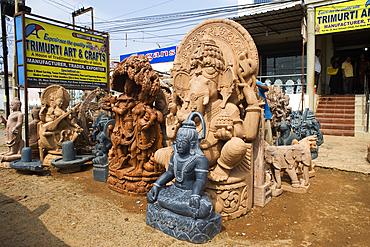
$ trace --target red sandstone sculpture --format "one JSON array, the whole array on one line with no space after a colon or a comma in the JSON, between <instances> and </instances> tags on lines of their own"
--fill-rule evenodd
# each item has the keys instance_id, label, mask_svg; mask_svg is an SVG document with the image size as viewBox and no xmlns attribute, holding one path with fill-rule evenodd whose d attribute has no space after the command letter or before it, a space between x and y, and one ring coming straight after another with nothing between
<instances>
[{"instance_id":1,"label":"red sandstone sculpture","mask_svg":"<svg viewBox=\"0 0 370 247\"><path fill-rule=\"evenodd\" d=\"M240 25L230 20L220 18L205 21L191 30L182 41L178 49L171 74L173 78L174 98L169 105L170 113L167 117L167 135L173 141L182 121L186 120L191 112L198 111L203 115L206 122L206 138L199 143L201 149L209 160L210 170L205 192L211 198L216 212L220 213L225 219L232 219L246 213L252 207L253 185L253 141L256 137L260 127L261 109L259 105L256 84L256 79L258 72L258 55L256 47L249 33ZM157 150L155 160L166 168L172 153L172 147ZM202 127L196 119L198 132L201 133ZM238 107L243 107L243 117Z\"/></svg>"},{"instance_id":2,"label":"red sandstone sculpture","mask_svg":"<svg viewBox=\"0 0 370 247\"><path fill-rule=\"evenodd\" d=\"M160 124L163 120L161 112L153 108L153 104L160 92L160 87L159 80L146 57L141 55L128 57L117 66L112 75L111 88L122 93L119 97L110 96L105 98L109 108L116 114L115 119L115 126L110 126L109 131L113 146L109 153L109 172L108 183L110 188L119 192L132 195L144 195L152 188L153 184L156 180L164 171L163 167L158 166L153 157L156 150L162 147L162 140Z\"/></svg>"},{"instance_id":3,"label":"red sandstone sculpture","mask_svg":"<svg viewBox=\"0 0 370 247\"><path fill-rule=\"evenodd\" d=\"M8 151L0 154L0 162L5 161L13 161L21 158L21 151L24 146L24 141L22 138L22 133L23 115L21 111L21 101L17 97L12 100L10 106L11 112L7 120L3 119L2 120L6 124L5 131L5 136L6 146L8 147Z\"/></svg>"},{"instance_id":4,"label":"red sandstone sculpture","mask_svg":"<svg viewBox=\"0 0 370 247\"><path fill-rule=\"evenodd\" d=\"M34 107L31 112L32 120L29 124L28 130L29 134L29 146L32 150L32 155L34 158L38 158L39 156L38 139L37 126L40 121L39 114L40 110L38 107Z\"/></svg>"}]
</instances>

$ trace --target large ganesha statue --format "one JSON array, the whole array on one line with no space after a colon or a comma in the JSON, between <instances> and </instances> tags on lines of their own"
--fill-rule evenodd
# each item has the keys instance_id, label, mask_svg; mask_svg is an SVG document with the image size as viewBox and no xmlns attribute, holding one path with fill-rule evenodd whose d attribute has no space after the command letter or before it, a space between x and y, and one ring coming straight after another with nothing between
<instances>
[{"instance_id":1,"label":"large ganesha statue","mask_svg":"<svg viewBox=\"0 0 370 247\"><path fill-rule=\"evenodd\" d=\"M209 161L210 170L205 191L212 200L216 212L221 213L224 218L229 219L234 218L246 213L252 207L253 179L253 147L252 142L256 137L259 130L261 111L258 101L256 82L258 71L258 55L256 47L250 35L239 23L226 19L218 18L205 21L194 28L186 35L179 46L171 73L173 80L174 96L166 122L168 137L174 141L178 129L191 112L198 111L203 115L206 123L206 137L201 142L200 146ZM167 167L172 151L171 146L157 151L155 155L155 161L163 166ZM198 118L197 127L198 132L202 133L202 126Z\"/></svg>"}]
</instances>

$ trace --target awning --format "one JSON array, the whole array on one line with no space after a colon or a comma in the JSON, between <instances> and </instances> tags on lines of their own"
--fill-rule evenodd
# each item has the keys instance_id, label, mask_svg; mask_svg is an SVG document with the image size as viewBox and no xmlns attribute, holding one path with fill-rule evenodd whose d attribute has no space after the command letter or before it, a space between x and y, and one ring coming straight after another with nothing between
<instances>
[{"instance_id":1,"label":"awning","mask_svg":"<svg viewBox=\"0 0 370 247\"><path fill-rule=\"evenodd\" d=\"M250 8L240 13L245 15L232 19L242 25L243 25L254 38L261 35L266 35L266 31L268 35L273 34L282 34L282 33L300 30L301 21L303 17L306 10L304 6L301 1L294 1L285 3L277 2L273 2L252 8Z\"/></svg>"}]
</instances>

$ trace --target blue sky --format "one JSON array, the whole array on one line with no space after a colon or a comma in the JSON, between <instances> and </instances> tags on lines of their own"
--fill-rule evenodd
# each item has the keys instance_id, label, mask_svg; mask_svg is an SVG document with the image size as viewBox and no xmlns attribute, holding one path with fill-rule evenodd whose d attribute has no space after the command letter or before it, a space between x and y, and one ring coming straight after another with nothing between
<instances>
[{"instance_id":1,"label":"blue sky","mask_svg":"<svg viewBox=\"0 0 370 247\"><path fill-rule=\"evenodd\" d=\"M156 1L142 0L131 1L123 0L95 0L85 1L63 0L26 0L26 5L32 7L32 13L39 15L66 22L72 23L72 12L83 7L94 7L94 17L95 29L101 31L108 31L110 35L110 55L111 59L119 59L119 55L136 52L178 45L187 32L203 20L212 17L206 16L189 20L183 17L176 21L169 22L157 17L145 21L147 25L142 25L140 22L127 19L133 18L144 17L197 10L209 9L237 5L238 0L160 0ZM91 20L90 11L76 18L76 25L91 27ZM227 17L236 16L235 12L231 13L221 13L213 17ZM178 15L172 18L178 18Z\"/></svg>"}]
</instances>

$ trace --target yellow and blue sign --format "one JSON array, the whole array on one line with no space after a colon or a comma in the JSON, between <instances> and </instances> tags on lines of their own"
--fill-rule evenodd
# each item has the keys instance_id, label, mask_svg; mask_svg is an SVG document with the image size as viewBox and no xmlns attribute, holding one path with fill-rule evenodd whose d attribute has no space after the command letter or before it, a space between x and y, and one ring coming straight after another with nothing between
<instances>
[{"instance_id":1,"label":"yellow and blue sign","mask_svg":"<svg viewBox=\"0 0 370 247\"><path fill-rule=\"evenodd\" d=\"M168 62L173 62L177 51L177 46L173 46L171 47L163 48L159 49L151 50L135 53L120 55L120 61L123 61L124 59L133 55L143 55L147 57L151 64L157 63Z\"/></svg>"},{"instance_id":2,"label":"yellow and blue sign","mask_svg":"<svg viewBox=\"0 0 370 247\"><path fill-rule=\"evenodd\" d=\"M18 72L22 72L26 67L26 78L28 87L41 87L56 84L66 87L75 88L93 88L100 87L104 89L108 88L109 73L108 66L108 55L107 51L108 37L82 32L26 17L24 17L24 27L22 24L22 16L16 16L15 21L17 48L17 56L18 68ZM21 78L23 74L19 73L19 85L24 85L25 78Z\"/></svg>"},{"instance_id":3,"label":"yellow and blue sign","mask_svg":"<svg viewBox=\"0 0 370 247\"><path fill-rule=\"evenodd\" d=\"M355 1L341 2L343 3L334 4L316 8L315 27L315 34L325 34L339 32L362 29L366 28L370 28L370 0L353 0Z\"/></svg>"}]
</instances>

